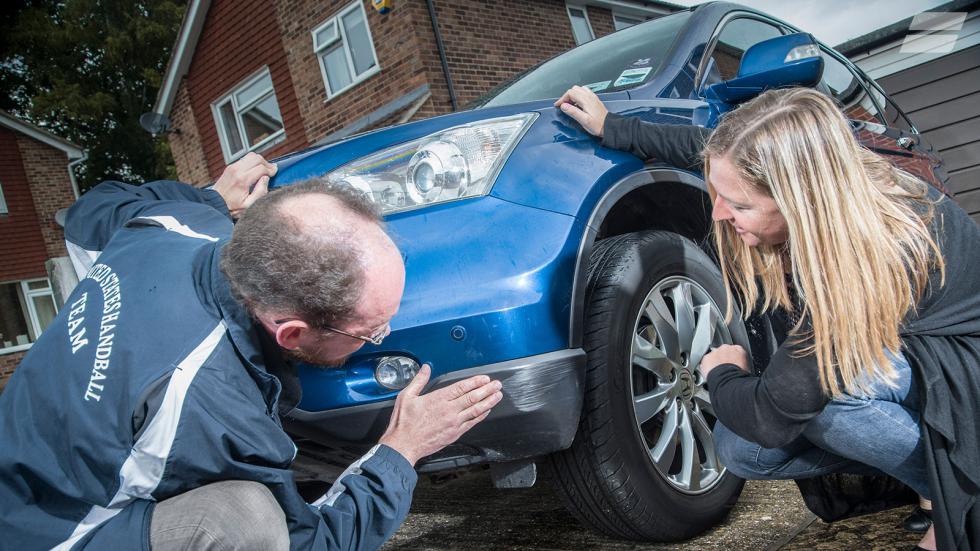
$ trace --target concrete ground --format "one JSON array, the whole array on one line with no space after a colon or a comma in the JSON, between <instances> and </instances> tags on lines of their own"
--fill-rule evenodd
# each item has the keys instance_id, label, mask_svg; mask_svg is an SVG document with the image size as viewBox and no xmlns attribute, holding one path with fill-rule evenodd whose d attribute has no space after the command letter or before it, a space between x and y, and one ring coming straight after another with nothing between
<instances>
[{"instance_id":1,"label":"concrete ground","mask_svg":"<svg viewBox=\"0 0 980 551\"><path fill-rule=\"evenodd\" d=\"M917 536L902 531L897 525L911 508L904 508L828 525L816 519L805 507L794 484L790 482L749 482L726 522L697 538L678 544L644 544L607 538L581 525L566 511L545 481L539 481L533 489L495 490L486 471L468 475L448 483L436 485L424 477L420 478L411 513L403 526L384 547L385 551L408 550L494 549L521 550L573 550L592 549L615 550L660 549L689 550L723 549L727 551L746 550L818 551L848 549L884 550L911 549L918 540Z\"/></svg>"}]
</instances>

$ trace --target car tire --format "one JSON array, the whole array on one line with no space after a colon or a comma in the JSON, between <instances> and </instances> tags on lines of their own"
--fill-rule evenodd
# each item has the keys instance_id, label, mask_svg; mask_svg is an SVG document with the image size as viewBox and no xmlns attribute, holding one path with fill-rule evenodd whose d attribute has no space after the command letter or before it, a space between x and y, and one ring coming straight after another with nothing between
<instances>
[{"instance_id":1,"label":"car tire","mask_svg":"<svg viewBox=\"0 0 980 551\"><path fill-rule=\"evenodd\" d=\"M583 523L613 537L644 541L674 541L691 538L721 521L735 504L745 482L720 466L709 430L715 420L697 363L710 346L733 342L749 349L744 327L736 315L731 324L724 324L725 291L719 269L695 243L674 233L649 231L611 237L597 242L589 259L583 344L588 356L584 403L575 440L569 449L550 455L547 462L553 483L568 509Z\"/></svg>"}]
</instances>

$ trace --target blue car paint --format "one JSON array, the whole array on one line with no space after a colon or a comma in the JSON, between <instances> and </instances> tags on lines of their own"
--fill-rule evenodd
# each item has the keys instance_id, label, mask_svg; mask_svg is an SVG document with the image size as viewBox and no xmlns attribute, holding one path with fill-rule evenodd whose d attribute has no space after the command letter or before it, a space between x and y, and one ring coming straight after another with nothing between
<instances>
[{"instance_id":1,"label":"blue car paint","mask_svg":"<svg viewBox=\"0 0 980 551\"><path fill-rule=\"evenodd\" d=\"M374 382L372 359L385 355L405 355L432 366L434 378L449 372L568 348L571 293L578 250L588 217L603 194L616 182L644 167L634 155L602 148L597 141L547 101L465 113L479 117L446 116L392 129L397 138L378 132L283 161L273 187L324 174L342 165L337 159L355 159L380 149L474 120L534 111L540 114L500 172L490 195L387 215L388 229L404 255L408 277L401 307L392 322L392 333L380 347L366 346L340 370L301 365L298 369L304 393L299 407L309 412L387 400L396 395ZM690 124L700 102L661 100L638 102L615 100L608 102L613 111L625 111L652 121ZM455 342L449 334L456 325L465 328L467 338ZM386 146L365 146L384 134Z\"/></svg>"},{"instance_id":2,"label":"blue car paint","mask_svg":"<svg viewBox=\"0 0 980 551\"><path fill-rule=\"evenodd\" d=\"M327 173L366 155L461 124L533 111L539 114L504 164L489 195L419 208L386 216L388 228L404 255L408 277L401 309L392 321L392 333L381 346L365 346L340 369L298 366L303 389L302 410L313 412L390 400L396 395L374 381L372 360L382 355L401 354L432 365L433 379L450 372L569 348L572 292L579 251L589 218L604 194L617 182L644 169L644 163L630 154L601 148L599 142L546 100L448 114L395 127L381 129L278 159L279 170L270 187L275 188ZM694 87L698 61L722 19L733 10L762 15L734 4L719 3L701 6L680 32L656 75L642 86L622 92L599 95L612 111L656 122L713 125L713 112Z\"/></svg>"},{"instance_id":3,"label":"blue car paint","mask_svg":"<svg viewBox=\"0 0 980 551\"><path fill-rule=\"evenodd\" d=\"M372 357L394 354L407 355L432 366L433 378L452 371L566 348L571 285L582 224L570 216L507 202L492 196L486 196L388 216L388 229L405 257L407 277L404 298L392 323L392 333L381 346L366 346L342 369L324 369L300 365L299 373L304 392L300 407L309 412L387 399L394 395L373 381L373 369L365 366ZM461 341L452 337L453 329L461 326L466 335Z\"/></svg>"}]
</instances>

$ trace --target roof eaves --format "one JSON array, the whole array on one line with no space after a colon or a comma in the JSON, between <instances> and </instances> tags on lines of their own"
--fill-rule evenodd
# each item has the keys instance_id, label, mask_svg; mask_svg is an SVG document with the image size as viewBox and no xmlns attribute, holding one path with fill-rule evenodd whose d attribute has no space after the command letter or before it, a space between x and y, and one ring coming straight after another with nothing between
<instances>
[{"instance_id":1,"label":"roof eaves","mask_svg":"<svg viewBox=\"0 0 980 551\"><path fill-rule=\"evenodd\" d=\"M45 144L65 152L70 160L82 159L85 155L85 151L82 148L71 142L54 134L48 130L17 118L3 110L0 110L0 124L8 128L22 133Z\"/></svg>"},{"instance_id":2,"label":"roof eaves","mask_svg":"<svg viewBox=\"0 0 980 551\"><path fill-rule=\"evenodd\" d=\"M168 115L172 107L183 76L187 73L203 28L211 0L191 0L183 19L156 101L153 107L153 112L164 115Z\"/></svg>"},{"instance_id":3,"label":"roof eaves","mask_svg":"<svg viewBox=\"0 0 980 551\"><path fill-rule=\"evenodd\" d=\"M875 30L866 34L841 43L834 47L835 50L848 57L855 55L863 51L869 51L902 38L907 35L914 16ZM955 0L924 11L941 12L972 11L980 6L980 0Z\"/></svg>"}]
</instances>

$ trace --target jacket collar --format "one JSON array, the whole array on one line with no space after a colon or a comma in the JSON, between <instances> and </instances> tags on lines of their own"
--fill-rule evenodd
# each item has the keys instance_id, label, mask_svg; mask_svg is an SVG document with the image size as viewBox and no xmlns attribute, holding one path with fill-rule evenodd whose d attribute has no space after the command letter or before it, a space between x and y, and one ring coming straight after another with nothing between
<instances>
[{"instance_id":1,"label":"jacket collar","mask_svg":"<svg viewBox=\"0 0 980 551\"><path fill-rule=\"evenodd\" d=\"M262 392L270 413L276 412L282 415L293 409L299 401L301 390L295 368L284 359L279 348L262 327L256 323L241 303L234 298L231 292L229 283L220 269L220 257L227 240L216 242L209 259L210 265L207 270L211 293L218 313L227 326L229 336L247 370Z\"/></svg>"}]
</instances>

